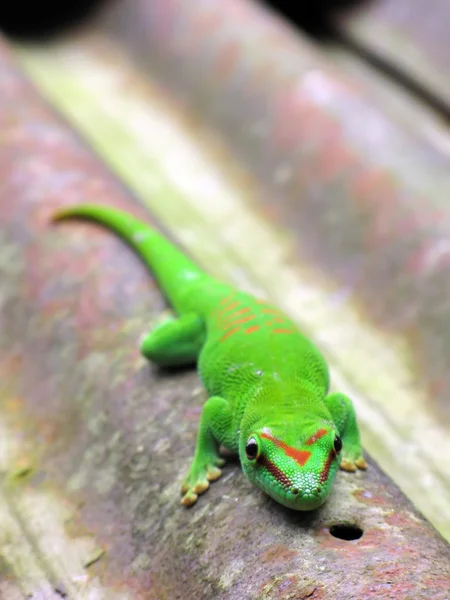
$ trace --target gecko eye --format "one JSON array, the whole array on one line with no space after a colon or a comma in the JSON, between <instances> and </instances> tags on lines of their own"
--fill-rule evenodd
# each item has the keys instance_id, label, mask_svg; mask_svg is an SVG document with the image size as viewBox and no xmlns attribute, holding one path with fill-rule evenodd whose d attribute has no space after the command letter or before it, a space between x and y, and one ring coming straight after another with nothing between
<instances>
[{"instance_id":1,"label":"gecko eye","mask_svg":"<svg viewBox=\"0 0 450 600\"><path fill-rule=\"evenodd\" d=\"M336 435L334 439L334 449L337 454L338 454L341 452L343 444L342 445L342 441L340 437Z\"/></svg>"},{"instance_id":2,"label":"gecko eye","mask_svg":"<svg viewBox=\"0 0 450 600\"><path fill-rule=\"evenodd\" d=\"M255 439L253 437L248 440L248 441L245 449L247 458L250 460L254 460L257 458L258 454L258 445Z\"/></svg>"}]
</instances>

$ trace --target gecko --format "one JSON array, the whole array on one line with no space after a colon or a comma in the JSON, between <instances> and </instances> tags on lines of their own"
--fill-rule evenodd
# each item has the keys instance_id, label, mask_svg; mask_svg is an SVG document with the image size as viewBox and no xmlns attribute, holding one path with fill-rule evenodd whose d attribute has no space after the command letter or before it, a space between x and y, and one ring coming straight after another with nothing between
<instances>
[{"instance_id":1,"label":"gecko","mask_svg":"<svg viewBox=\"0 0 450 600\"><path fill-rule=\"evenodd\" d=\"M133 249L153 274L172 308L174 314L160 320L141 338L140 351L145 358L162 367L194 364L207 394L201 413L194 456L181 487L181 504L191 507L221 474L225 460L220 452L221 446L239 456L242 471L251 483L282 505L294 510L309 511L321 506L328 497L338 469L351 472L366 468L354 406L350 398L341 392L329 393L330 378L327 363L316 345L303 333L289 316L270 302L239 290L216 279L200 268L182 251L154 228L125 211L101 204L80 204L61 209L51 216L54 222L72 218L92 221L112 231Z\"/></svg>"}]
</instances>

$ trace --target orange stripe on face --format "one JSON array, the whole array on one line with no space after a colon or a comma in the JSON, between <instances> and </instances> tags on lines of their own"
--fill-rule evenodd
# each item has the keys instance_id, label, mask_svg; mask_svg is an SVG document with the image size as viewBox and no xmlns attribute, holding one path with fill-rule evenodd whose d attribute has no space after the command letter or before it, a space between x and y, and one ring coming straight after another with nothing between
<instances>
[{"instance_id":1,"label":"orange stripe on face","mask_svg":"<svg viewBox=\"0 0 450 600\"><path fill-rule=\"evenodd\" d=\"M303 467L309 459L312 453L308 451L300 450L296 449L286 444L280 440L267 433L262 433L261 436L263 438L271 441L279 448L284 451L285 455L296 461L299 465Z\"/></svg>"},{"instance_id":2,"label":"orange stripe on face","mask_svg":"<svg viewBox=\"0 0 450 600\"><path fill-rule=\"evenodd\" d=\"M244 333L246 334L250 334L260 329L260 327L259 325L255 325L246 329Z\"/></svg>"},{"instance_id":3,"label":"orange stripe on face","mask_svg":"<svg viewBox=\"0 0 450 600\"><path fill-rule=\"evenodd\" d=\"M320 483L324 483L327 481L332 464L336 456L334 449L331 449L319 477Z\"/></svg>"},{"instance_id":4,"label":"orange stripe on face","mask_svg":"<svg viewBox=\"0 0 450 600\"><path fill-rule=\"evenodd\" d=\"M267 469L268 472L272 474L279 483L284 487L289 488L292 484L287 475L282 472L275 464L266 457L262 456L257 460L263 467Z\"/></svg>"},{"instance_id":5,"label":"orange stripe on face","mask_svg":"<svg viewBox=\"0 0 450 600\"><path fill-rule=\"evenodd\" d=\"M292 334L296 333L296 331L292 329L289 329L277 328L272 331L275 334Z\"/></svg>"},{"instance_id":6,"label":"orange stripe on face","mask_svg":"<svg viewBox=\"0 0 450 600\"><path fill-rule=\"evenodd\" d=\"M231 336L238 332L240 329L240 327L234 327L234 328L228 331L224 334L220 340L220 342L222 342L229 338Z\"/></svg>"},{"instance_id":7,"label":"orange stripe on face","mask_svg":"<svg viewBox=\"0 0 450 600\"><path fill-rule=\"evenodd\" d=\"M307 445L311 445L328 433L327 430L323 429L319 429L316 433L311 436L308 439L305 443Z\"/></svg>"}]
</instances>

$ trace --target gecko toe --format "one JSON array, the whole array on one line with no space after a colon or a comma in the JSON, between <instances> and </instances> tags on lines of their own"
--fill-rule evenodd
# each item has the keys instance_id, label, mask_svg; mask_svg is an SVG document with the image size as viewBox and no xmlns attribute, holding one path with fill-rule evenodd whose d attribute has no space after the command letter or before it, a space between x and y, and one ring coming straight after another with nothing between
<instances>
[{"instance_id":1,"label":"gecko toe","mask_svg":"<svg viewBox=\"0 0 450 600\"><path fill-rule=\"evenodd\" d=\"M204 494L203 493L209 488L209 484L210 485L208 480L203 480L198 482L197 482L192 489L196 495Z\"/></svg>"},{"instance_id":2,"label":"gecko toe","mask_svg":"<svg viewBox=\"0 0 450 600\"><path fill-rule=\"evenodd\" d=\"M347 472L353 472L357 471L357 467L353 461L347 459L343 459L340 464L340 469Z\"/></svg>"},{"instance_id":3,"label":"gecko toe","mask_svg":"<svg viewBox=\"0 0 450 600\"><path fill-rule=\"evenodd\" d=\"M182 484L181 489L183 496L181 503L186 506L192 506L196 501L198 496L206 492L210 486L210 482L213 482L220 478L222 471L219 467L225 463L225 460L219 457L209 457L209 459L199 464L194 464L191 469L188 475Z\"/></svg>"},{"instance_id":4,"label":"gecko toe","mask_svg":"<svg viewBox=\"0 0 450 600\"><path fill-rule=\"evenodd\" d=\"M361 470L366 470L368 467L368 465L364 458L360 457L362 458L358 458L355 462L356 467Z\"/></svg>"},{"instance_id":5,"label":"gecko toe","mask_svg":"<svg viewBox=\"0 0 450 600\"><path fill-rule=\"evenodd\" d=\"M363 457L360 457L356 459L343 458L340 465L340 469L347 472L355 472L359 469L362 470L366 470L368 466L366 462Z\"/></svg>"},{"instance_id":6,"label":"gecko toe","mask_svg":"<svg viewBox=\"0 0 450 600\"><path fill-rule=\"evenodd\" d=\"M181 500L181 504L187 507L193 506L196 502L199 495L203 494L209 487L210 483L207 479L203 479L198 481L192 485L188 482L186 482L182 485L181 490L183 496Z\"/></svg>"},{"instance_id":7,"label":"gecko toe","mask_svg":"<svg viewBox=\"0 0 450 600\"><path fill-rule=\"evenodd\" d=\"M220 478L220 477L222 473L221 469L217 467L213 467L208 470L206 477L207 476L208 481L212 481L211 482L215 481Z\"/></svg>"},{"instance_id":8,"label":"gecko toe","mask_svg":"<svg viewBox=\"0 0 450 600\"><path fill-rule=\"evenodd\" d=\"M187 507L191 507L192 506L196 503L198 496L195 492L190 491L185 494L181 500L181 504Z\"/></svg>"}]
</instances>

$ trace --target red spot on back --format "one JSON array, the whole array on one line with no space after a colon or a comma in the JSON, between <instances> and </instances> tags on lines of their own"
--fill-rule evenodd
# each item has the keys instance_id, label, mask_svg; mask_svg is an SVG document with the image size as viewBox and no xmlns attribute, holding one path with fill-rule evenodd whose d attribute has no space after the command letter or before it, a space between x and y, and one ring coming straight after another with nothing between
<instances>
[{"instance_id":1,"label":"red spot on back","mask_svg":"<svg viewBox=\"0 0 450 600\"><path fill-rule=\"evenodd\" d=\"M230 295L221 299L219 303L220 305L224 305L228 303L233 299L234 295Z\"/></svg>"},{"instance_id":2,"label":"red spot on back","mask_svg":"<svg viewBox=\"0 0 450 600\"><path fill-rule=\"evenodd\" d=\"M275 334L292 334L296 333L296 330L292 329L281 328L277 328L272 331Z\"/></svg>"},{"instance_id":3,"label":"red spot on back","mask_svg":"<svg viewBox=\"0 0 450 600\"><path fill-rule=\"evenodd\" d=\"M260 329L260 327L259 325L255 325L246 329L244 333L246 334L250 334Z\"/></svg>"},{"instance_id":4,"label":"red spot on back","mask_svg":"<svg viewBox=\"0 0 450 600\"><path fill-rule=\"evenodd\" d=\"M283 323L287 320L285 318L275 317L268 321L265 322L266 326L270 327L275 325L277 323Z\"/></svg>"},{"instance_id":5,"label":"red spot on back","mask_svg":"<svg viewBox=\"0 0 450 600\"><path fill-rule=\"evenodd\" d=\"M229 327L233 325L241 324L247 322L256 318L255 315L248 315L250 316L239 318L241 319L233 319L224 324L223 327L225 328Z\"/></svg>"},{"instance_id":6,"label":"red spot on back","mask_svg":"<svg viewBox=\"0 0 450 600\"><path fill-rule=\"evenodd\" d=\"M292 483L285 473L278 468L274 463L264 456L260 456L258 461L262 466L266 468L269 473L271 473L280 484L285 487L291 487Z\"/></svg>"},{"instance_id":7,"label":"red spot on back","mask_svg":"<svg viewBox=\"0 0 450 600\"><path fill-rule=\"evenodd\" d=\"M245 307L233 313L234 315L238 315L243 314L250 311L251 310L250 307Z\"/></svg>"},{"instance_id":8,"label":"red spot on back","mask_svg":"<svg viewBox=\"0 0 450 600\"><path fill-rule=\"evenodd\" d=\"M263 438L271 441L279 448L283 450L286 455L296 461L300 466L304 466L311 456L311 452L297 449L290 446L286 444L280 440L267 433L262 433L261 436Z\"/></svg>"},{"instance_id":9,"label":"red spot on back","mask_svg":"<svg viewBox=\"0 0 450 600\"><path fill-rule=\"evenodd\" d=\"M316 433L311 436L305 443L307 445L311 445L328 433L326 429L319 429Z\"/></svg>"},{"instance_id":10,"label":"red spot on back","mask_svg":"<svg viewBox=\"0 0 450 600\"><path fill-rule=\"evenodd\" d=\"M330 469L333 462L336 456L334 449L331 449L328 456L323 468L320 474L320 483L324 483L327 481Z\"/></svg>"},{"instance_id":11,"label":"red spot on back","mask_svg":"<svg viewBox=\"0 0 450 600\"><path fill-rule=\"evenodd\" d=\"M282 314L281 310L275 308L269 307L271 308L264 308L262 309L262 313L267 314L273 314L278 315Z\"/></svg>"},{"instance_id":12,"label":"red spot on back","mask_svg":"<svg viewBox=\"0 0 450 600\"><path fill-rule=\"evenodd\" d=\"M229 338L231 336L238 332L240 329L240 327L239 326L231 329L224 334L220 340L220 342L222 342Z\"/></svg>"},{"instance_id":13,"label":"red spot on back","mask_svg":"<svg viewBox=\"0 0 450 600\"><path fill-rule=\"evenodd\" d=\"M239 306L239 302L238 301L234 301L227 305L223 308L222 312L227 312L236 307Z\"/></svg>"},{"instance_id":14,"label":"red spot on back","mask_svg":"<svg viewBox=\"0 0 450 600\"><path fill-rule=\"evenodd\" d=\"M217 314L216 316L219 320L222 316L222 315L228 312L234 308L240 305L238 301L235 301L228 304L221 309Z\"/></svg>"}]
</instances>

